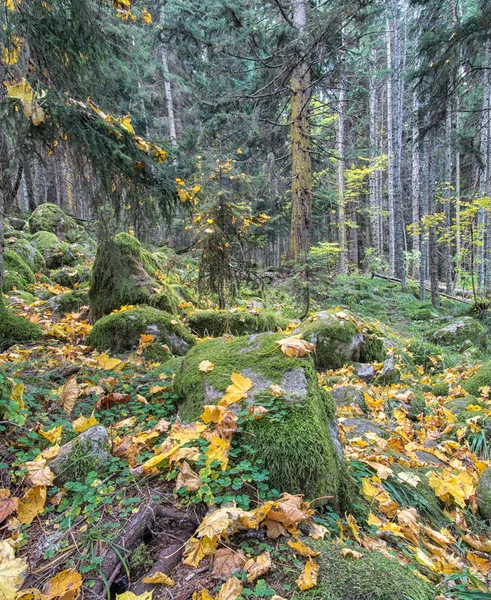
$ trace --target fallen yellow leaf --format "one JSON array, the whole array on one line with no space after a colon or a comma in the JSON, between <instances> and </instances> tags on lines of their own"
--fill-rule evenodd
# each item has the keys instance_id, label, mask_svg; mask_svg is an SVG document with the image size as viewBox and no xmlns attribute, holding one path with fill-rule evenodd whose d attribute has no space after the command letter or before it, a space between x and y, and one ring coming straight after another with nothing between
<instances>
[{"instance_id":1,"label":"fallen yellow leaf","mask_svg":"<svg viewBox=\"0 0 491 600\"><path fill-rule=\"evenodd\" d=\"M296 582L297 585L302 592L316 586L318 578L319 572L319 566L310 558Z\"/></svg>"},{"instance_id":2,"label":"fallen yellow leaf","mask_svg":"<svg viewBox=\"0 0 491 600\"><path fill-rule=\"evenodd\" d=\"M169 577L163 573L158 571L153 574L142 578L142 583L155 584L162 584L171 587L175 584L174 580Z\"/></svg>"}]
</instances>

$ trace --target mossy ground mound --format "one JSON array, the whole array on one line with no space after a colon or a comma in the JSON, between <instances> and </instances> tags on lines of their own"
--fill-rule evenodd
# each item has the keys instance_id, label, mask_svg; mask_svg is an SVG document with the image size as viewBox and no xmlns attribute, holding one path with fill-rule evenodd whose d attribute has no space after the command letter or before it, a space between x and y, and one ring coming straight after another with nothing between
<instances>
[{"instance_id":1,"label":"mossy ground mound","mask_svg":"<svg viewBox=\"0 0 491 600\"><path fill-rule=\"evenodd\" d=\"M201 337L219 337L227 334L239 336L249 334L264 332L272 332L277 330L277 321L274 313L266 311L258 313L252 313L248 311L222 311L205 310L194 312L187 316L188 323L191 330L197 335Z\"/></svg>"},{"instance_id":2,"label":"mossy ground mound","mask_svg":"<svg viewBox=\"0 0 491 600\"><path fill-rule=\"evenodd\" d=\"M171 286L159 281L153 276L158 269L158 264L149 252L143 249L137 239L127 234L118 234L113 241L109 240L99 246L93 268L89 295L93 321L123 306L130 305L146 304L173 314L177 313L179 298Z\"/></svg>"},{"instance_id":3,"label":"mossy ground mound","mask_svg":"<svg viewBox=\"0 0 491 600\"><path fill-rule=\"evenodd\" d=\"M463 344L472 345L479 348L485 347L486 343L486 329L476 320L469 316L464 316L443 327L432 332L430 339L433 343L446 346L453 346L456 350Z\"/></svg>"},{"instance_id":4,"label":"mossy ground mound","mask_svg":"<svg viewBox=\"0 0 491 600\"><path fill-rule=\"evenodd\" d=\"M438 594L435 588L421 579L407 566L378 552L369 552L360 547L356 547L356 551L361 553L363 557L356 559L343 556L340 551L346 546L329 542L311 543L309 539L309 545L313 546L322 554L316 559L320 567L318 585L301 595L307 600L434 600Z\"/></svg>"},{"instance_id":5,"label":"mossy ground mound","mask_svg":"<svg viewBox=\"0 0 491 600\"><path fill-rule=\"evenodd\" d=\"M90 265L83 263L85 264L76 265L72 267L63 267L51 272L50 276L52 280L60 285L67 287L74 287L77 283L78 285L90 282L92 269Z\"/></svg>"},{"instance_id":6,"label":"mossy ground mound","mask_svg":"<svg viewBox=\"0 0 491 600\"><path fill-rule=\"evenodd\" d=\"M88 305L89 301L88 294L86 291L69 291L67 292L53 297L48 301L47 305L51 310L63 313L69 313L77 311L83 306Z\"/></svg>"},{"instance_id":7,"label":"mossy ground mound","mask_svg":"<svg viewBox=\"0 0 491 600\"><path fill-rule=\"evenodd\" d=\"M21 257L11 250L5 250L4 255L4 263L5 267L4 276L3 291L6 292L15 288L16 289L25 290L27 286L35 282L34 274L29 266Z\"/></svg>"},{"instance_id":8,"label":"mossy ground mound","mask_svg":"<svg viewBox=\"0 0 491 600\"><path fill-rule=\"evenodd\" d=\"M58 238L54 233L44 231L40 231L31 236L31 242L44 258L47 269L56 269L65 266L70 266L76 263L77 258L76 254L69 245Z\"/></svg>"},{"instance_id":9,"label":"mossy ground mound","mask_svg":"<svg viewBox=\"0 0 491 600\"><path fill-rule=\"evenodd\" d=\"M29 228L32 234L42 231L53 233L60 239L73 243L79 240L85 233L83 229L79 226L73 218L65 214L63 210L57 205L50 203L45 203L38 206L31 215L29 219Z\"/></svg>"},{"instance_id":10,"label":"mossy ground mound","mask_svg":"<svg viewBox=\"0 0 491 600\"><path fill-rule=\"evenodd\" d=\"M24 343L38 339L41 335L41 330L37 325L22 317L16 315L11 311L5 308L0 300L0 350L4 350L14 344L19 343Z\"/></svg>"},{"instance_id":11,"label":"mossy ground mound","mask_svg":"<svg viewBox=\"0 0 491 600\"><path fill-rule=\"evenodd\" d=\"M330 431L337 432L334 423L335 406L331 395L318 385L316 372L311 358L291 358L283 354L276 342L284 336L280 334L264 334L236 338L230 342L220 339L205 341L192 350L185 356L180 369L175 377L175 389L181 399L179 414L185 421L192 421L201 414L203 405L216 403L231 382L231 375L234 371L252 379L253 385L248 394L247 402L261 404L261 398L272 398L269 385L278 384L284 391L284 397L275 399L282 411L281 419L274 420L268 417L251 423L244 435L243 444L252 446L255 455L263 461L270 474L270 484L277 489L294 493L303 493L310 499L331 496L334 505L344 502L344 471ZM202 360L210 360L214 365L214 369L208 373L201 372L198 367Z\"/></svg>"},{"instance_id":12,"label":"mossy ground mound","mask_svg":"<svg viewBox=\"0 0 491 600\"><path fill-rule=\"evenodd\" d=\"M43 272L46 268L46 264L42 255L31 242L25 239L20 239L13 237L6 239L6 249L12 251L28 265L32 272L37 273Z\"/></svg>"},{"instance_id":13,"label":"mossy ground mound","mask_svg":"<svg viewBox=\"0 0 491 600\"><path fill-rule=\"evenodd\" d=\"M184 355L195 343L194 337L169 314L151 307L142 306L105 316L96 322L87 339L87 343L94 348L101 351L109 350L119 353L136 349L139 344L141 334L149 334L153 336L156 342L167 345L173 354Z\"/></svg>"},{"instance_id":14,"label":"mossy ground mound","mask_svg":"<svg viewBox=\"0 0 491 600\"><path fill-rule=\"evenodd\" d=\"M465 391L474 396L479 397L481 394L479 390L483 387L490 386L491 384L491 360L481 366L476 372L473 376L469 377L462 385Z\"/></svg>"}]
</instances>

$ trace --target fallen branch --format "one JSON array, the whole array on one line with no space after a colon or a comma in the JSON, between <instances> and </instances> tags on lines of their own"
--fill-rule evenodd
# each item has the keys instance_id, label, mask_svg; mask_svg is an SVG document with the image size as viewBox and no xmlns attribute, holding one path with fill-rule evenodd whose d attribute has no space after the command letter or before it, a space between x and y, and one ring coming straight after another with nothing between
<instances>
[{"instance_id":1,"label":"fallen branch","mask_svg":"<svg viewBox=\"0 0 491 600\"><path fill-rule=\"evenodd\" d=\"M440 291L439 290L439 295L452 300L460 302L465 303L472 306L473 302L469 301L469 300L453 296ZM396 278L381 274L380 273L372 272L372 279L375 277L394 282L401 284L401 280ZM426 291L431 292L431 289L426 287ZM417 280L411 280L417 282L418 284Z\"/></svg>"}]
</instances>

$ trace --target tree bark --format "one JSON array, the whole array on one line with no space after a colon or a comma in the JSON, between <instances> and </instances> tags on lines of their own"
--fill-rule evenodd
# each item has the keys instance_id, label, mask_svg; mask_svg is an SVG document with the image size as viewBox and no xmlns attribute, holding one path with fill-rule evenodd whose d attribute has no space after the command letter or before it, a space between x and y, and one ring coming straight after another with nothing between
<instances>
[{"instance_id":1,"label":"tree bark","mask_svg":"<svg viewBox=\"0 0 491 600\"><path fill-rule=\"evenodd\" d=\"M345 96L344 65L342 61L340 66L338 116L338 126L336 132L336 145L338 157L337 164L337 184L338 206L339 248L340 246L339 263L339 271L341 275L345 275L347 271L348 256L346 222L346 200L345 177Z\"/></svg>"},{"instance_id":2,"label":"tree bark","mask_svg":"<svg viewBox=\"0 0 491 600\"><path fill-rule=\"evenodd\" d=\"M387 142L388 164L388 198L389 220L389 271L391 275L395 275L395 201L394 196L395 192L394 187L395 181L394 140L394 103L393 80L393 51L392 28L393 24L391 19L387 17L386 30L387 54L387 66L388 70L387 81Z\"/></svg>"},{"instance_id":3,"label":"tree bark","mask_svg":"<svg viewBox=\"0 0 491 600\"><path fill-rule=\"evenodd\" d=\"M290 84L291 98L291 130L292 208L289 251L288 258L298 263L301 256L307 253L310 248L312 220L312 177L310 147L310 113L309 109L310 97L310 66L306 60L301 60L293 70ZM305 34L307 22L307 7L306 0L292 0L293 16L293 23L301 39Z\"/></svg>"},{"instance_id":4,"label":"tree bark","mask_svg":"<svg viewBox=\"0 0 491 600\"><path fill-rule=\"evenodd\" d=\"M412 222L414 230L412 234L413 250L413 255L412 274L414 278L419 278L420 266L420 235L418 231L420 215L420 195L421 181L420 177L421 147L419 139L419 100L417 90L413 89L413 115L412 138L412 170L411 181L412 187L411 191L412 203Z\"/></svg>"},{"instance_id":5,"label":"tree bark","mask_svg":"<svg viewBox=\"0 0 491 600\"><path fill-rule=\"evenodd\" d=\"M168 116L170 141L172 146L177 146L177 140L176 123L174 106L172 89L170 77L170 72L168 62L168 52L166 44L163 38L163 32L162 32L160 53L161 57L161 61L164 80L164 91ZM163 4L160 9L160 24L163 28L165 25L165 4Z\"/></svg>"}]
</instances>

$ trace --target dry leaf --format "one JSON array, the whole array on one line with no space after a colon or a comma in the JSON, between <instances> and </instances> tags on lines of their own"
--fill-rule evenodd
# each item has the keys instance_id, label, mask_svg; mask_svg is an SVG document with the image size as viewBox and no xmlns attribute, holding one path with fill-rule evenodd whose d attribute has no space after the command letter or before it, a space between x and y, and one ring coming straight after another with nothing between
<instances>
[{"instance_id":1,"label":"dry leaf","mask_svg":"<svg viewBox=\"0 0 491 600\"><path fill-rule=\"evenodd\" d=\"M95 405L95 409L103 408L108 409L112 407L117 404L126 404L130 401L131 397L129 394L115 393L110 393L100 397Z\"/></svg>"},{"instance_id":2,"label":"dry leaf","mask_svg":"<svg viewBox=\"0 0 491 600\"><path fill-rule=\"evenodd\" d=\"M81 433L94 426L100 424L95 417L94 411L88 419L82 415L71 424L73 428L77 433Z\"/></svg>"},{"instance_id":3,"label":"dry leaf","mask_svg":"<svg viewBox=\"0 0 491 600\"><path fill-rule=\"evenodd\" d=\"M350 548L343 548L340 553L343 557L348 558L355 559L359 559L363 557L363 554Z\"/></svg>"},{"instance_id":4,"label":"dry leaf","mask_svg":"<svg viewBox=\"0 0 491 600\"><path fill-rule=\"evenodd\" d=\"M59 443L61 439L62 435L62 426L60 425L58 426L46 431L41 430L39 433L49 441L50 443L55 444Z\"/></svg>"},{"instance_id":5,"label":"dry leaf","mask_svg":"<svg viewBox=\"0 0 491 600\"><path fill-rule=\"evenodd\" d=\"M269 552L265 552L260 555L254 558L249 559L244 565L243 569L247 574L247 581L250 583L254 581L259 577L265 573L271 568L272 564L271 557Z\"/></svg>"},{"instance_id":6,"label":"dry leaf","mask_svg":"<svg viewBox=\"0 0 491 600\"><path fill-rule=\"evenodd\" d=\"M27 562L21 558L3 561L0 564L0 598L7 600L14 600L16 593L23 584L28 567Z\"/></svg>"},{"instance_id":7,"label":"dry leaf","mask_svg":"<svg viewBox=\"0 0 491 600\"><path fill-rule=\"evenodd\" d=\"M288 531L282 523L268 519L267 519L262 522L267 528L267 536L272 539L276 539L282 535L284 536L288 536Z\"/></svg>"},{"instance_id":8,"label":"dry leaf","mask_svg":"<svg viewBox=\"0 0 491 600\"><path fill-rule=\"evenodd\" d=\"M301 334L299 334L276 342L280 347L283 353L290 357L302 357L310 353L315 350L315 345L302 339L301 338Z\"/></svg>"},{"instance_id":9,"label":"dry leaf","mask_svg":"<svg viewBox=\"0 0 491 600\"><path fill-rule=\"evenodd\" d=\"M241 581L235 577L231 577L222 585L216 597L216 600L234 600L240 596L243 589L243 585Z\"/></svg>"},{"instance_id":10,"label":"dry leaf","mask_svg":"<svg viewBox=\"0 0 491 600\"><path fill-rule=\"evenodd\" d=\"M153 584L161 584L166 585L170 587L174 586L174 580L169 577L163 573L158 571L153 574L142 578L142 583Z\"/></svg>"},{"instance_id":11,"label":"dry leaf","mask_svg":"<svg viewBox=\"0 0 491 600\"><path fill-rule=\"evenodd\" d=\"M198 368L201 372L208 373L212 371L214 369L215 365L211 362L207 360L204 360L199 363Z\"/></svg>"},{"instance_id":12,"label":"dry leaf","mask_svg":"<svg viewBox=\"0 0 491 600\"><path fill-rule=\"evenodd\" d=\"M32 488L24 495L22 500L19 502L18 515L19 521L23 524L30 524L38 514L43 512L46 499L46 487L42 486L39 486Z\"/></svg>"},{"instance_id":13,"label":"dry leaf","mask_svg":"<svg viewBox=\"0 0 491 600\"><path fill-rule=\"evenodd\" d=\"M198 475L194 472L185 460L181 465L179 473L177 477L176 482L175 490L178 491L181 487L186 487L189 492L194 492L198 490L202 484L200 479Z\"/></svg>"},{"instance_id":14,"label":"dry leaf","mask_svg":"<svg viewBox=\"0 0 491 600\"><path fill-rule=\"evenodd\" d=\"M61 391L61 403L65 411L69 414L73 411L76 401L80 395L81 391L77 383L75 375L67 380Z\"/></svg>"},{"instance_id":15,"label":"dry leaf","mask_svg":"<svg viewBox=\"0 0 491 600\"><path fill-rule=\"evenodd\" d=\"M299 554L304 557L308 558L320 555L320 552L314 550L307 545L299 539L297 540L290 540L286 543Z\"/></svg>"},{"instance_id":16,"label":"dry leaf","mask_svg":"<svg viewBox=\"0 0 491 600\"><path fill-rule=\"evenodd\" d=\"M27 477L32 486L49 486L53 485L55 475L47 465L46 459L40 458L42 459L27 462L22 465L23 467L27 468Z\"/></svg>"},{"instance_id":17,"label":"dry leaf","mask_svg":"<svg viewBox=\"0 0 491 600\"><path fill-rule=\"evenodd\" d=\"M302 572L296 582L297 585L302 592L316 586L318 578L319 572L319 566L311 558L306 564Z\"/></svg>"},{"instance_id":18,"label":"dry leaf","mask_svg":"<svg viewBox=\"0 0 491 600\"><path fill-rule=\"evenodd\" d=\"M232 575L234 571L241 570L247 560L242 550L235 551L230 548L220 548L213 556L213 562L212 577L227 579Z\"/></svg>"},{"instance_id":19,"label":"dry leaf","mask_svg":"<svg viewBox=\"0 0 491 600\"><path fill-rule=\"evenodd\" d=\"M67 569L59 573L50 579L45 585L42 592L47 596L46 600L54 600L60 598L63 600L74 600L80 596L80 589L82 585L82 578L79 573L71 569Z\"/></svg>"},{"instance_id":20,"label":"dry leaf","mask_svg":"<svg viewBox=\"0 0 491 600\"><path fill-rule=\"evenodd\" d=\"M19 499L15 497L10 497L10 491L1 489L0 492L0 524L11 515L18 510L19 503Z\"/></svg>"}]
</instances>

